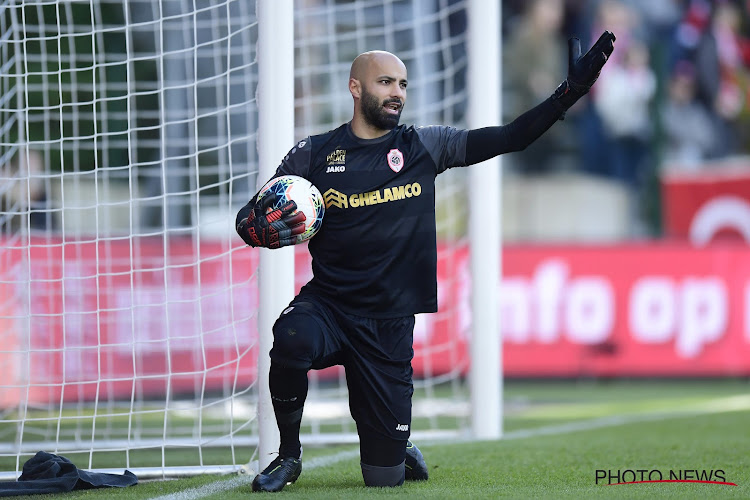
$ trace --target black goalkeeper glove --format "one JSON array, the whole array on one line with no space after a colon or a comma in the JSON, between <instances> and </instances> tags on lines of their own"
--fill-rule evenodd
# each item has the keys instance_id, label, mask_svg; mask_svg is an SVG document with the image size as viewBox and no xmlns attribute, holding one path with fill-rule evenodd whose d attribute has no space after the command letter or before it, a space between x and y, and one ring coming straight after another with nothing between
<instances>
[{"instance_id":1,"label":"black goalkeeper glove","mask_svg":"<svg viewBox=\"0 0 750 500\"><path fill-rule=\"evenodd\" d=\"M305 231L305 225L306 215L302 212L296 212L297 206L294 201L289 201L277 209L267 212L275 200L273 195L269 194L257 202L247 218L240 221L236 228L237 232L247 244L253 247L263 247L273 249L295 244L297 236Z\"/></svg>"},{"instance_id":2,"label":"black goalkeeper glove","mask_svg":"<svg viewBox=\"0 0 750 500\"><path fill-rule=\"evenodd\" d=\"M598 40L585 55L581 56L580 39L571 37L568 41L568 74L566 80L561 83L555 91L552 97L559 104L563 111L563 115L560 119L564 119L565 111L583 96L588 93L614 49L615 35L609 31L605 31Z\"/></svg>"}]
</instances>

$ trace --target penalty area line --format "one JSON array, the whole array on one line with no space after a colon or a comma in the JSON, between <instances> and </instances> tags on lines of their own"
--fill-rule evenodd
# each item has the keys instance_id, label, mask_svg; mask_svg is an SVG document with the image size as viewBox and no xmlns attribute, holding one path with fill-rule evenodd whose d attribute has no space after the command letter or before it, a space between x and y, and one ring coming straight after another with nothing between
<instances>
[{"instance_id":1,"label":"penalty area line","mask_svg":"<svg viewBox=\"0 0 750 500\"><path fill-rule=\"evenodd\" d=\"M745 411L750 410L750 395L738 395L728 397L716 398L680 411L666 411L616 415L552 425L529 429L522 429L506 433L499 439L506 440L521 439L549 435L565 434L644 422L659 421L674 419L695 417L706 415L736 411Z\"/></svg>"}]
</instances>

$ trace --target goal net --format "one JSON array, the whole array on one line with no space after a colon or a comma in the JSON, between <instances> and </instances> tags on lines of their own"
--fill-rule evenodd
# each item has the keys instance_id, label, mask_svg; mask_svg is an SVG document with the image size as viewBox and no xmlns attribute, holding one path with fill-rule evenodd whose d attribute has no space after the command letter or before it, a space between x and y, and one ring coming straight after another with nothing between
<instances>
[{"instance_id":1,"label":"goal net","mask_svg":"<svg viewBox=\"0 0 750 500\"><path fill-rule=\"evenodd\" d=\"M83 469L130 470L144 478L243 470L257 458L258 426L258 345L258 250L247 248L233 231L234 214L254 193L258 184L256 91L259 79L256 52L258 33L255 2L244 0L74 0L34 1L0 0L0 374L0 477L16 478L24 462L39 450L63 454ZM403 116L404 123L466 125L466 2L457 0L393 1L295 0L295 116L297 138L331 129L351 118L352 104L347 88L349 65L358 52L382 48L399 54L409 69L409 101ZM450 172L438 177L439 196L451 210L438 210L440 313L418 317L415 340L414 438L427 440L464 435L469 424L469 395L466 387L469 286L463 172ZM310 372L310 390L303 422L303 444L356 442L356 429L348 413L346 384L341 369ZM309 259L303 246L296 247L296 288L309 279Z\"/></svg>"}]
</instances>

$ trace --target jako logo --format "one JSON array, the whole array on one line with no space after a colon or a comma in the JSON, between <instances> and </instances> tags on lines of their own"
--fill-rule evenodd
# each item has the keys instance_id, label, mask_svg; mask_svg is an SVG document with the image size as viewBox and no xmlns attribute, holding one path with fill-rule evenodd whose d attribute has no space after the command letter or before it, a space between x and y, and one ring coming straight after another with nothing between
<instances>
[{"instance_id":1,"label":"jako logo","mask_svg":"<svg viewBox=\"0 0 750 500\"><path fill-rule=\"evenodd\" d=\"M409 425L407 424L397 424L396 429L398 431L403 431L405 432L409 430Z\"/></svg>"},{"instance_id":2,"label":"jako logo","mask_svg":"<svg viewBox=\"0 0 750 500\"><path fill-rule=\"evenodd\" d=\"M420 196L422 191L420 183L412 183L412 184L390 187L379 190L353 194L348 197L332 188L328 190L324 193L324 198L327 208L334 206L338 208L353 208L373 205Z\"/></svg>"}]
</instances>

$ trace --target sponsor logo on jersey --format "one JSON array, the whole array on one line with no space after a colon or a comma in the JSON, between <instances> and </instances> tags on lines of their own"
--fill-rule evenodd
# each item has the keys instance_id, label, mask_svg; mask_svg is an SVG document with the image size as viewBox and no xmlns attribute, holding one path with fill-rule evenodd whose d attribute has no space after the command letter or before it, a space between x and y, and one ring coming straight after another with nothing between
<instances>
[{"instance_id":1,"label":"sponsor logo on jersey","mask_svg":"<svg viewBox=\"0 0 750 500\"><path fill-rule=\"evenodd\" d=\"M331 188L324 193L324 199L326 208L334 207L342 209L348 208L348 201L346 195L332 188Z\"/></svg>"},{"instance_id":2,"label":"sponsor logo on jersey","mask_svg":"<svg viewBox=\"0 0 750 500\"><path fill-rule=\"evenodd\" d=\"M361 207L402 200L409 198L420 196L422 191L421 185L417 182L409 184L384 188L381 190L377 190L361 193L356 193L348 196L332 188L331 188L324 193L324 197L326 208L336 207L341 209Z\"/></svg>"},{"instance_id":3,"label":"sponsor logo on jersey","mask_svg":"<svg viewBox=\"0 0 750 500\"><path fill-rule=\"evenodd\" d=\"M336 173L345 171L345 166L346 150L341 149L337 149L327 155L326 160L326 173Z\"/></svg>"},{"instance_id":4,"label":"sponsor logo on jersey","mask_svg":"<svg viewBox=\"0 0 750 500\"><path fill-rule=\"evenodd\" d=\"M409 431L409 425L407 424L397 424L396 429L394 429L398 431L402 431L406 432Z\"/></svg>"},{"instance_id":5,"label":"sponsor logo on jersey","mask_svg":"<svg viewBox=\"0 0 750 500\"><path fill-rule=\"evenodd\" d=\"M399 149L391 149L387 155L387 161L389 166L393 171L397 173L403 168L404 164L404 158L402 154Z\"/></svg>"}]
</instances>

